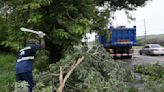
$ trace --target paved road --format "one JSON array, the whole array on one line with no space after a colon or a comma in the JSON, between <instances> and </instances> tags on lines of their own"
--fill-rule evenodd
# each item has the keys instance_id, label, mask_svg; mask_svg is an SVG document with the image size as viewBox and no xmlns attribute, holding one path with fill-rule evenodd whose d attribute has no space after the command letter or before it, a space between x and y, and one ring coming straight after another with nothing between
<instances>
[{"instance_id":1,"label":"paved road","mask_svg":"<svg viewBox=\"0 0 164 92\"><path fill-rule=\"evenodd\" d=\"M143 55L139 55L138 51L140 50L136 49L135 48L134 54L132 58L133 59L121 59L125 62L128 62L126 63L125 63L123 67L127 68L128 69L134 69L134 66L140 64L154 64L158 62L158 63L163 64L164 64L164 56L151 56ZM132 83L131 85L139 90L139 92L145 92L144 89L145 87L143 83L137 82L139 83ZM135 74L136 78L139 82L141 78L141 75L136 73Z\"/></svg>"},{"instance_id":2,"label":"paved road","mask_svg":"<svg viewBox=\"0 0 164 92\"><path fill-rule=\"evenodd\" d=\"M130 63L133 65L140 64L154 64L158 62L158 63L163 64L164 64L164 56L151 56L143 55L139 55L138 50L139 49L135 49L134 51L134 55L133 55L132 59L123 59L123 61Z\"/></svg>"}]
</instances>

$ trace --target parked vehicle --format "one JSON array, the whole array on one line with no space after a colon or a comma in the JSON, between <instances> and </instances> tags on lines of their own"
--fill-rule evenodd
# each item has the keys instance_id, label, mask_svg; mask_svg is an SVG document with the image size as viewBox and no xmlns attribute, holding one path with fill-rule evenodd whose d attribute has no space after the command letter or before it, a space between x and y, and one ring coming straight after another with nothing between
<instances>
[{"instance_id":1,"label":"parked vehicle","mask_svg":"<svg viewBox=\"0 0 164 92\"><path fill-rule=\"evenodd\" d=\"M139 54L142 55L142 54L151 55L164 55L164 48L158 44L146 44L140 51L139 49Z\"/></svg>"},{"instance_id":2,"label":"parked vehicle","mask_svg":"<svg viewBox=\"0 0 164 92\"><path fill-rule=\"evenodd\" d=\"M132 27L134 28L119 27L115 28L111 27L108 32L103 35L99 35L99 39L100 43L102 43L104 47L109 52L111 56L116 57L126 57L131 58L132 56L133 51L132 46L136 45L136 26Z\"/></svg>"}]
</instances>

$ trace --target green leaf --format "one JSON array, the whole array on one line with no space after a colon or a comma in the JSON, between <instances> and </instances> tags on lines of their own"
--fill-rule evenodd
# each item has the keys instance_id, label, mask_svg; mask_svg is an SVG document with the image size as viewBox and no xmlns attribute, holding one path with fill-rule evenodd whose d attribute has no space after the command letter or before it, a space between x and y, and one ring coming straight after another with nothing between
<instances>
[{"instance_id":1,"label":"green leaf","mask_svg":"<svg viewBox=\"0 0 164 92\"><path fill-rule=\"evenodd\" d=\"M29 4L30 8L30 9L35 10L36 9L41 8L41 5L38 3L31 3Z\"/></svg>"},{"instance_id":2,"label":"green leaf","mask_svg":"<svg viewBox=\"0 0 164 92\"><path fill-rule=\"evenodd\" d=\"M41 21L42 15L33 13L33 14L30 15L30 17L27 22L27 23L31 24L29 23L35 24L39 24Z\"/></svg>"},{"instance_id":3,"label":"green leaf","mask_svg":"<svg viewBox=\"0 0 164 92\"><path fill-rule=\"evenodd\" d=\"M61 39L68 39L70 35L68 34L70 33L65 32L64 29L57 29L56 32L57 30L56 35L57 37Z\"/></svg>"}]
</instances>

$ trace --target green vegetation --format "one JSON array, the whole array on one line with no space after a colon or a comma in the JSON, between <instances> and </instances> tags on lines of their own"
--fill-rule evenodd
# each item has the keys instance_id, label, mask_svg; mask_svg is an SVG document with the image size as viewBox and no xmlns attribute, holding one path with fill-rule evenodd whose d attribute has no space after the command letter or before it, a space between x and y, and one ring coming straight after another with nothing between
<instances>
[{"instance_id":1,"label":"green vegetation","mask_svg":"<svg viewBox=\"0 0 164 92\"><path fill-rule=\"evenodd\" d=\"M163 72L164 66L163 65L157 64L149 64L145 65L140 65L136 67L135 72L148 76L150 76L151 80L155 80L153 81L158 80L161 78L164 78L164 70Z\"/></svg>"},{"instance_id":2,"label":"green vegetation","mask_svg":"<svg viewBox=\"0 0 164 92\"><path fill-rule=\"evenodd\" d=\"M138 7L143 7L146 3L146 2L151 0L120 0L122 1L116 0L63 0L2 0L0 4L0 17L2 17L3 22L0 24L6 24L4 25L0 25L0 29L1 28L3 27L7 29L0 30L2 32L8 33L7 34L4 39L0 44L11 47L17 50L21 48L27 40L31 38L32 37L37 39L36 35L21 32L20 29L21 27L25 27L36 30L40 30L46 33L46 37L45 38L47 43L46 45L46 49L50 52L49 57L50 63L56 62L58 61L64 56L65 52L72 50L71 48L75 45L79 44L80 43L83 36L86 32L91 31L95 31L99 33L100 33L106 30L110 20L110 12L113 12L117 10L123 9L127 12L133 10L134 10ZM102 8L101 11L98 7Z\"/></svg>"},{"instance_id":3,"label":"green vegetation","mask_svg":"<svg viewBox=\"0 0 164 92\"><path fill-rule=\"evenodd\" d=\"M144 46L133 46L133 49L140 49Z\"/></svg>"},{"instance_id":4,"label":"green vegetation","mask_svg":"<svg viewBox=\"0 0 164 92\"><path fill-rule=\"evenodd\" d=\"M13 83L15 80L15 56L11 54L0 54L0 88L1 92L10 92L9 89L13 90L12 89L13 87Z\"/></svg>"},{"instance_id":5,"label":"green vegetation","mask_svg":"<svg viewBox=\"0 0 164 92\"><path fill-rule=\"evenodd\" d=\"M157 63L152 65L150 64L144 65L140 65L135 68L135 72L140 73L142 76L142 80L144 81L145 87L145 92L155 92L153 91L159 92L163 92L164 88L163 89L164 83L164 70L163 72L164 68L164 65L161 65Z\"/></svg>"},{"instance_id":6,"label":"green vegetation","mask_svg":"<svg viewBox=\"0 0 164 92\"><path fill-rule=\"evenodd\" d=\"M58 63L50 65L48 69L43 72L39 72L36 68L34 74L34 80L35 78L37 84L35 88L34 92L51 92L51 90L55 90L60 86L59 81L60 67L62 67L63 74L64 76L62 77L65 77L74 64L78 61L78 59L84 56L85 57L81 64L77 67L75 69L66 82L64 89L64 91L69 92L93 92L96 90L100 92L119 92L121 89L121 92L138 92L140 91L136 88L128 85L128 83L134 82L135 84L136 79L133 73L137 73L141 75L141 80L139 81L145 85L144 87L144 91L147 92L154 92L154 90L161 92L164 90L163 88L164 84L164 73L163 68L164 70L164 65L156 64L141 65L137 65L134 70L135 71L126 69L120 67L125 63L113 61L109 56L109 54L101 47L95 48L95 47L89 50L89 53L87 49L88 48L79 47L75 47L74 51L66 56L66 58L61 59ZM13 91L14 88L13 88L15 80L15 56L11 54L1 54L0 57L0 74L1 72L0 79L0 88L2 92L8 92ZM27 90L25 86L28 85L25 83L20 83L22 84L17 84L16 83L17 87L23 86L22 87L21 89L15 89L15 92L18 92L18 90ZM42 60L44 57L44 61L47 57L46 58L43 54ZM118 86L119 84L119 88L118 90Z\"/></svg>"},{"instance_id":7,"label":"green vegetation","mask_svg":"<svg viewBox=\"0 0 164 92\"><path fill-rule=\"evenodd\" d=\"M144 6L148 0L84 0L1 0L0 5L0 32L3 34L0 34L0 44L6 47L10 47L17 51L25 45L25 42L33 37L33 38L40 39L36 35L29 33L21 32L20 29L21 27L25 27L36 30L40 30L46 33L46 51L38 54L39 56L36 61L36 70L34 73L35 79L37 83L35 90L37 92L48 92L53 90L57 90L59 86L59 82L63 78L59 79L57 78L62 77L66 77L67 73L77 61L83 57L83 61L70 75L68 79L64 85L64 92L113 92L126 92L129 90L136 90L128 87L126 83L134 79L133 78L132 71L128 71L120 67L120 63L113 61L109 56L103 49L95 48L87 52L87 48L82 48L78 46L78 48L73 48L81 43L81 40L85 33L89 31L95 31L100 34L105 32L107 29L107 25L110 21L110 12L115 12L113 11L124 9L128 16L128 11L134 10L138 7ZM1 64L2 68L2 74L0 77L2 81L0 86L4 92L9 90L14 81L15 67L15 59L13 55L2 55L2 60ZM56 62L58 62L49 66L47 62L50 64ZM100 11L98 7L102 8ZM62 69L59 68L62 67Z\"/></svg>"},{"instance_id":8,"label":"green vegetation","mask_svg":"<svg viewBox=\"0 0 164 92\"><path fill-rule=\"evenodd\" d=\"M64 87L63 91L66 92L96 92L94 91L101 92L127 92L133 89L127 85L127 82L130 82L134 80L134 78L132 70L125 69L120 66L124 63L120 62L115 62L109 55L103 47L99 46L88 50L87 48L83 47L76 46L72 52L66 56L66 58L61 59L60 62L55 63L57 64L52 64L50 65L48 70L43 72L38 72L38 70L35 70L34 75L35 73L35 79L37 82L34 92L51 92L45 90L57 90L59 86L64 85ZM80 62L80 60L82 60L81 62L74 70L70 75L69 73L72 68L73 69L78 62ZM64 80L67 75L69 75L67 80L66 80L65 84L60 84L61 81ZM59 75L64 77L59 79Z\"/></svg>"},{"instance_id":9,"label":"green vegetation","mask_svg":"<svg viewBox=\"0 0 164 92\"><path fill-rule=\"evenodd\" d=\"M159 44L163 46L164 46L164 39L163 41L164 37L164 34L161 34L157 35L147 35L146 39L146 43L152 43ZM145 43L145 41L144 36L139 36L138 35L137 40L138 45L144 45Z\"/></svg>"}]
</instances>

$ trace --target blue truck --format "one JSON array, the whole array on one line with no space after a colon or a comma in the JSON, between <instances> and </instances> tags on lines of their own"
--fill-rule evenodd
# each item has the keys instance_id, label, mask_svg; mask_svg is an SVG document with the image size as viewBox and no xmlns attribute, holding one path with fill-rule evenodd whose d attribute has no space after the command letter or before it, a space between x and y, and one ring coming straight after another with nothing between
<instances>
[{"instance_id":1,"label":"blue truck","mask_svg":"<svg viewBox=\"0 0 164 92\"><path fill-rule=\"evenodd\" d=\"M99 35L99 40L102 45L103 43L104 48L109 52L112 57L123 57L132 58L133 51L132 46L136 45L136 26L132 27L133 28L128 28L121 26L122 27L118 27L116 28L110 27L109 31L106 33L102 35Z\"/></svg>"}]
</instances>

